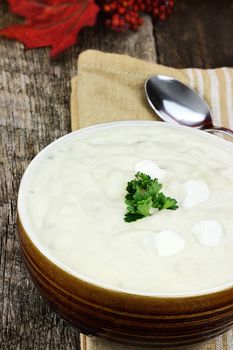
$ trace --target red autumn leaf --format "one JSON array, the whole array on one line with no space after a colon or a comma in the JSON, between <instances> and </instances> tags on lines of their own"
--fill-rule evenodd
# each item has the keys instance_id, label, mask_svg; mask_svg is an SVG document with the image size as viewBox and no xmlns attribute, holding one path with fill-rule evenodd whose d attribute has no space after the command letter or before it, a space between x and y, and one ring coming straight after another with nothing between
<instances>
[{"instance_id":1,"label":"red autumn leaf","mask_svg":"<svg viewBox=\"0 0 233 350\"><path fill-rule=\"evenodd\" d=\"M79 31L86 26L94 26L99 9L93 0L9 0L11 11L21 16L25 17L25 23L10 26L0 30L0 35L23 42L26 48L35 48L47 46L52 47L51 54L52 58L57 55L67 48L73 45L76 41Z\"/></svg>"}]
</instances>

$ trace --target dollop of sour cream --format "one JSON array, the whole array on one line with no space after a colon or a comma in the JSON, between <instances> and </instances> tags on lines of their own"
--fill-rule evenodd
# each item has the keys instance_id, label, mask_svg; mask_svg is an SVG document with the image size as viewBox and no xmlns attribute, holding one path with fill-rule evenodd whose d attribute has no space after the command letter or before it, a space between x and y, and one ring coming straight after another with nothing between
<instances>
[{"instance_id":1,"label":"dollop of sour cream","mask_svg":"<svg viewBox=\"0 0 233 350\"><path fill-rule=\"evenodd\" d=\"M215 220L201 220L192 226L191 231L194 235L196 239L201 245L209 247L216 247L220 242L224 234L223 232L223 228L220 222Z\"/></svg>"},{"instance_id":2,"label":"dollop of sour cream","mask_svg":"<svg viewBox=\"0 0 233 350\"><path fill-rule=\"evenodd\" d=\"M181 186L181 191L185 192L184 193L184 196L182 202L182 206L186 208L190 208L195 206L204 202L209 198L210 194L209 188L204 180L197 180L191 179L189 180L184 182Z\"/></svg>"},{"instance_id":3,"label":"dollop of sour cream","mask_svg":"<svg viewBox=\"0 0 233 350\"><path fill-rule=\"evenodd\" d=\"M155 237L155 244L159 256L170 256L179 254L184 248L185 246L185 241L184 239L180 237L180 235L173 231L167 230L163 230L158 233Z\"/></svg>"},{"instance_id":4,"label":"dollop of sour cream","mask_svg":"<svg viewBox=\"0 0 233 350\"><path fill-rule=\"evenodd\" d=\"M157 233L152 234L154 235L145 236L143 244L147 249L154 248L159 256L164 257L166 257L176 255L180 253L185 247L186 243L184 239L177 233L173 231L169 230L164 230Z\"/></svg>"},{"instance_id":5,"label":"dollop of sour cream","mask_svg":"<svg viewBox=\"0 0 233 350\"><path fill-rule=\"evenodd\" d=\"M150 160L144 160L137 162L134 167L134 170L137 172L142 172L145 174L149 175L152 179L156 178L160 180L161 180L165 177L166 173L166 171L158 166L157 164Z\"/></svg>"}]
</instances>

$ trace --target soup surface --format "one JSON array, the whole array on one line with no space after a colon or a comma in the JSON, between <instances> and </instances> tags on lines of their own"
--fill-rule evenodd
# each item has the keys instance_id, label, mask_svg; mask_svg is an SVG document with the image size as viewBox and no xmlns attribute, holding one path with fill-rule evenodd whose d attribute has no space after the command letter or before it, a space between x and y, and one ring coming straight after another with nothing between
<instances>
[{"instance_id":1,"label":"soup surface","mask_svg":"<svg viewBox=\"0 0 233 350\"><path fill-rule=\"evenodd\" d=\"M177 294L190 293L215 287L233 281L233 148L214 137L207 137L201 133L194 133L184 128L178 128L158 123L148 123L99 128L93 128L86 132L73 134L55 143L35 161L25 195L26 213L36 241L42 245L48 254L72 271L103 285L135 293L164 294ZM171 197L176 198L179 208L175 210L154 211L152 215L130 223L124 221L126 206L124 202L127 182L133 179L138 170L157 178L163 185L162 192Z\"/></svg>"}]
</instances>

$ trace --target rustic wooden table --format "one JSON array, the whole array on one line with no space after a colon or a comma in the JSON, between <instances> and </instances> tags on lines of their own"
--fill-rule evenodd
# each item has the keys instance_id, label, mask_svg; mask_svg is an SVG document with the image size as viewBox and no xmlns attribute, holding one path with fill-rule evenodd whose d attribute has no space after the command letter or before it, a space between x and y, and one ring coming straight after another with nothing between
<instances>
[{"instance_id":1,"label":"rustic wooden table","mask_svg":"<svg viewBox=\"0 0 233 350\"><path fill-rule=\"evenodd\" d=\"M231 0L207 0L198 2L194 0L178 0L173 17L165 22L156 24L151 22L150 18L145 18L145 24L138 33L121 35L110 33L98 27L85 29L80 36L79 44L62 55L58 60L50 61L47 49L24 51L22 44L5 40L0 40L0 191L0 349L8 350L13 349L79 349L79 332L67 324L51 310L40 296L30 280L21 257L16 226L16 203L19 181L27 165L37 152L52 141L70 131L70 80L76 73L76 63L79 53L90 48L111 52L124 53L140 58L176 67L193 67L212 68L222 66L233 66L233 4ZM15 21L15 17L8 13L6 3L0 7L0 27Z\"/></svg>"}]
</instances>

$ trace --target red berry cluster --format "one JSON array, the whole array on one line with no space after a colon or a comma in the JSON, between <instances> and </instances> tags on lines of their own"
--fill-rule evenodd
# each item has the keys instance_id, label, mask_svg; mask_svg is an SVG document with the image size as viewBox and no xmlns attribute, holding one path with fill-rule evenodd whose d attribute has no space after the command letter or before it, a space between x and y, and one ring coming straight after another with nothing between
<instances>
[{"instance_id":1,"label":"red berry cluster","mask_svg":"<svg viewBox=\"0 0 233 350\"><path fill-rule=\"evenodd\" d=\"M137 0L138 4L140 4L140 10L150 14L153 16L151 17L157 18L160 20L164 20L172 13L174 5L174 0Z\"/></svg>"},{"instance_id":2,"label":"red berry cluster","mask_svg":"<svg viewBox=\"0 0 233 350\"><path fill-rule=\"evenodd\" d=\"M142 18L140 16L142 12L150 14L153 18L157 18L161 20L164 20L172 13L174 5L174 0L99 0L99 4L105 16L105 20L106 26L118 32L123 32L129 29L133 30L137 30L138 28L143 22Z\"/></svg>"}]
</instances>

